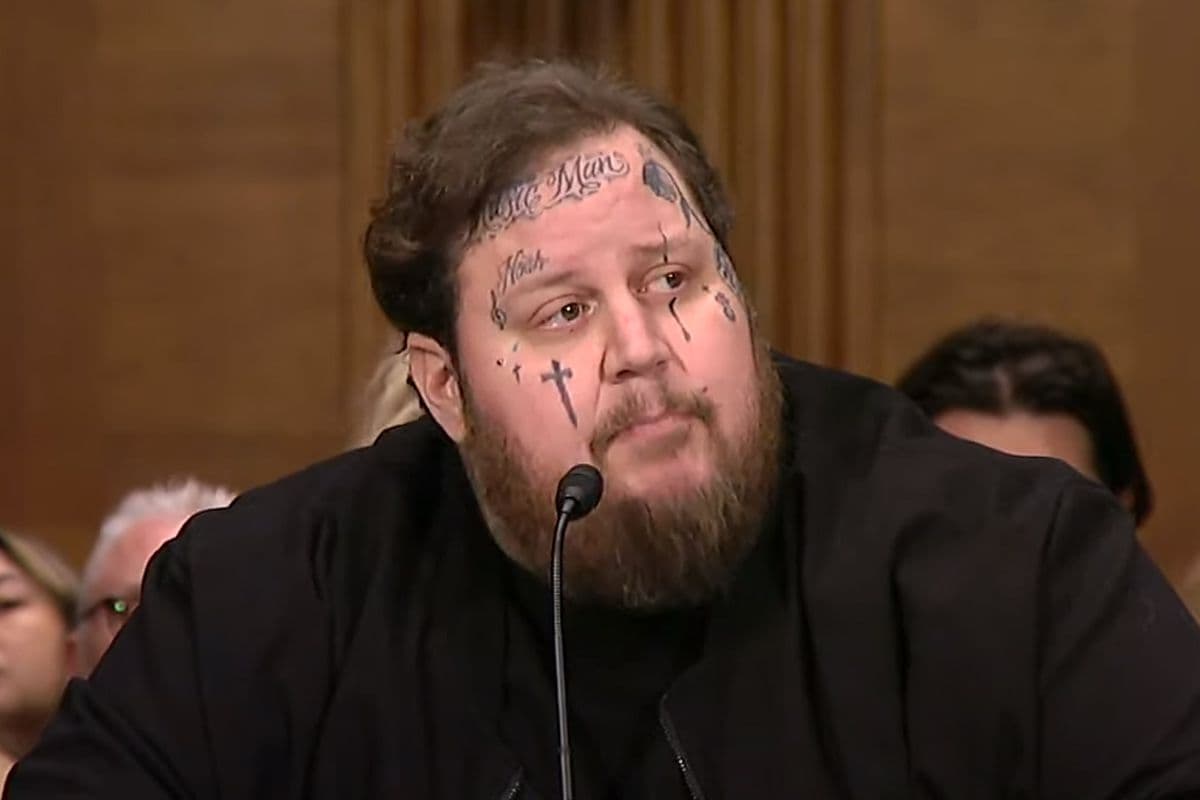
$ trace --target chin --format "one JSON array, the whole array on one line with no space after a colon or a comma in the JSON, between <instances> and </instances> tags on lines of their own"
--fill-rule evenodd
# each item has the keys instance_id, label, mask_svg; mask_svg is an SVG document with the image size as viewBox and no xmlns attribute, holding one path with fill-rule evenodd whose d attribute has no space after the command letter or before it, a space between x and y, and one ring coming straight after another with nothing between
<instances>
[{"instance_id":1,"label":"chin","mask_svg":"<svg viewBox=\"0 0 1200 800\"><path fill-rule=\"evenodd\" d=\"M682 452L674 456L643 460L623 460L608 466L605 477L615 496L638 499L650 502L690 493L709 483L713 477L713 468L710 460L700 453Z\"/></svg>"}]
</instances>

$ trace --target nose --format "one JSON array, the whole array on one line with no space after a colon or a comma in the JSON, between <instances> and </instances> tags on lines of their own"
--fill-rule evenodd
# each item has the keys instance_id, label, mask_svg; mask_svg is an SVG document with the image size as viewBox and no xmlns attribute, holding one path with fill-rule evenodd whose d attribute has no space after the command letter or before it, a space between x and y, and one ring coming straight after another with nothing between
<instances>
[{"instance_id":1,"label":"nose","mask_svg":"<svg viewBox=\"0 0 1200 800\"><path fill-rule=\"evenodd\" d=\"M637 377L654 377L660 375L667 367L671 352L652 307L629 295L619 302L610 304L609 329L602 370L605 380L615 383L624 382Z\"/></svg>"}]
</instances>

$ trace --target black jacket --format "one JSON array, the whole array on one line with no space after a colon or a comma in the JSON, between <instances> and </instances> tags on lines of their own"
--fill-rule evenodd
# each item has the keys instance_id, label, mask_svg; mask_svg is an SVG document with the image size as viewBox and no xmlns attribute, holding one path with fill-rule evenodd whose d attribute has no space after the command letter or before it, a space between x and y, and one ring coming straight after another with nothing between
<instances>
[{"instance_id":1,"label":"black jacket","mask_svg":"<svg viewBox=\"0 0 1200 800\"><path fill-rule=\"evenodd\" d=\"M864 380L785 360L779 366L788 396L778 531L768 558L751 559L713 616L703 657L674 682L659 708L662 731L640 792L647 797L740 798L1145 798L1200 796L1200 632L1135 540L1131 521L1107 492L1054 461L1006 457L941 434L896 392ZM5 798L480 798L535 798L525 768L496 734L501 624L496 582L503 558L487 536L452 443L426 420L387 432L378 442L241 497L230 509L201 514L153 560L141 606L89 682L75 681L41 745L12 772ZM778 575L778 592L758 592L763 566Z\"/></svg>"}]
</instances>

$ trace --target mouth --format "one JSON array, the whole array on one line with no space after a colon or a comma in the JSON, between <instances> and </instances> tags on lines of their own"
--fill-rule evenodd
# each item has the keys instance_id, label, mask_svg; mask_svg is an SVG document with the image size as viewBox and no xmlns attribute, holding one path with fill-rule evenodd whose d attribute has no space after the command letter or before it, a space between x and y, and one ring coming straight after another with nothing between
<instances>
[{"instance_id":1,"label":"mouth","mask_svg":"<svg viewBox=\"0 0 1200 800\"><path fill-rule=\"evenodd\" d=\"M616 441L637 442L651 442L663 438L679 436L686 437L691 421L691 417L672 412L662 412L640 418L623 429L616 437Z\"/></svg>"}]
</instances>

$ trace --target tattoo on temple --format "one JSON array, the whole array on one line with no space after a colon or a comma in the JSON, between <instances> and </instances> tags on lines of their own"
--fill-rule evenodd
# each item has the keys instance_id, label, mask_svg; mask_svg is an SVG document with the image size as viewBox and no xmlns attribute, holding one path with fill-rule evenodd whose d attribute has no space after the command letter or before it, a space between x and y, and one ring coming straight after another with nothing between
<instances>
[{"instance_id":1,"label":"tattoo on temple","mask_svg":"<svg viewBox=\"0 0 1200 800\"><path fill-rule=\"evenodd\" d=\"M716 302L720 305L725 316L731 322L736 321L736 313L729 298L723 292L718 292L715 296Z\"/></svg>"},{"instance_id":2,"label":"tattoo on temple","mask_svg":"<svg viewBox=\"0 0 1200 800\"><path fill-rule=\"evenodd\" d=\"M581 200L599 191L605 184L630 172L630 166L624 155L618 151L587 152L574 154L550 169L517 182L501 190L488 201L478 221L478 236L494 236L521 219L535 219L544 212L568 200Z\"/></svg>"},{"instance_id":3,"label":"tattoo on temple","mask_svg":"<svg viewBox=\"0 0 1200 800\"><path fill-rule=\"evenodd\" d=\"M676 311L676 305L679 297L672 297L668 304L668 309L674 319L679 326L686 342L690 342L691 338L690 334L680 319Z\"/></svg>"},{"instance_id":4,"label":"tattoo on temple","mask_svg":"<svg viewBox=\"0 0 1200 800\"><path fill-rule=\"evenodd\" d=\"M491 290L490 293L491 300L490 317L492 321L501 332L505 329L507 318L507 314L499 305L499 299L495 290Z\"/></svg>"},{"instance_id":5,"label":"tattoo on temple","mask_svg":"<svg viewBox=\"0 0 1200 800\"><path fill-rule=\"evenodd\" d=\"M563 368L557 360L551 360L551 371L544 373L540 376L543 383L553 381L557 387L559 395L571 424L578 428L577 420L565 382L573 376L572 370L568 368Z\"/></svg>"},{"instance_id":6,"label":"tattoo on temple","mask_svg":"<svg viewBox=\"0 0 1200 800\"><path fill-rule=\"evenodd\" d=\"M675 177L665 165L656 159L652 151L639 143L638 148L643 158L642 177L643 182L655 196L679 207L684 219L686 227L690 228L694 219L703 230L709 230L701 215L697 214L691 205Z\"/></svg>"},{"instance_id":7,"label":"tattoo on temple","mask_svg":"<svg viewBox=\"0 0 1200 800\"><path fill-rule=\"evenodd\" d=\"M521 383L520 376L521 364L515 364L512 370L516 383L519 384Z\"/></svg>"},{"instance_id":8,"label":"tattoo on temple","mask_svg":"<svg viewBox=\"0 0 1200 800\"><path fill-rule=\"evenodd\" d=\"M744 291L731 260L725 250L720 243L714 241L714 257L718 274L725 283L738 298L744 298Z\"/></svg>"}]
</instances>

